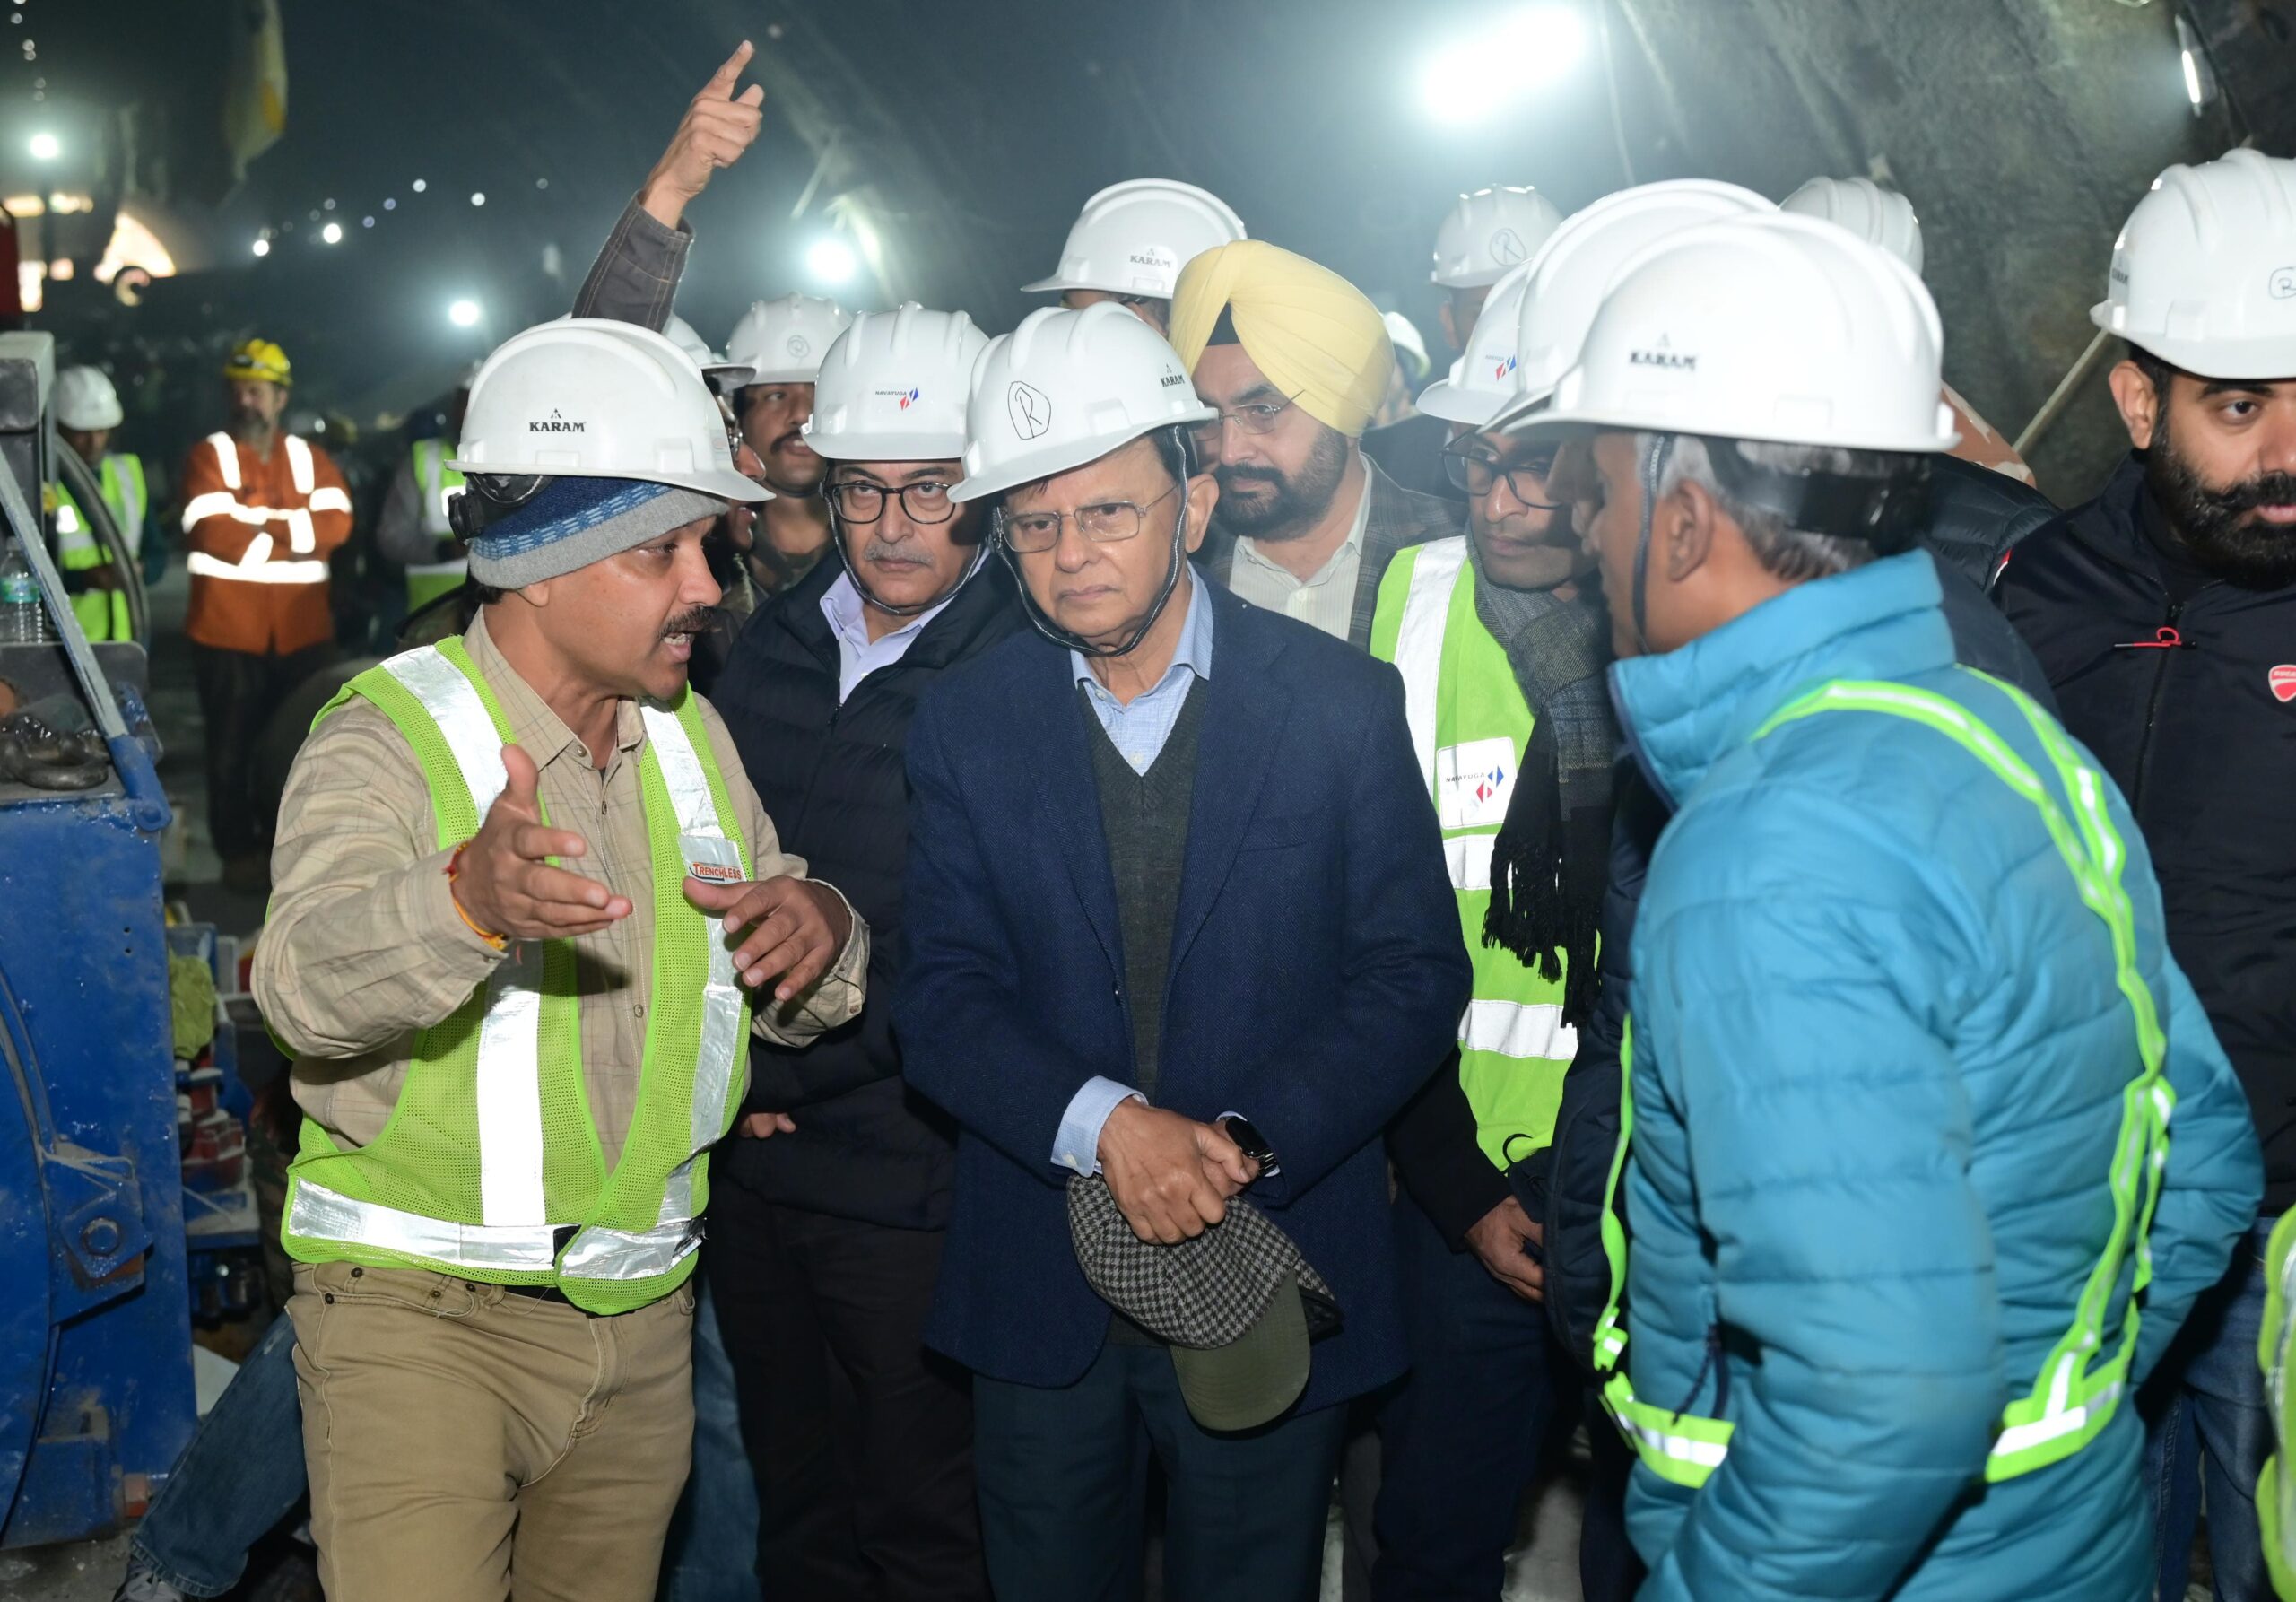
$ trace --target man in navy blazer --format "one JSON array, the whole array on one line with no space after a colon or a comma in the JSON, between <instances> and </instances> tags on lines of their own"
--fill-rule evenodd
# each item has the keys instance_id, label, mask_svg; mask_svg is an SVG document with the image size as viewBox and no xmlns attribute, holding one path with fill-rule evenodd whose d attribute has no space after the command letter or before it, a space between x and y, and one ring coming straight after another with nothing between
<instances>
[{"instance_id":1,"label":"man in navy blazer","mask_svg":"<svg viewBox=\"0 0 2296 1602\"><path fill-rule=\"evenodd\" d=\"M961 1125L954 1204L927 1340L976 1373L977 1463L991 1580L1002 1602L1137 1595L1146 1461L1152 1450L1170 1481L1164 1591L1196 1602L1311 1598L1345 1402L1404 1369L1380 1130L1449 1050L1470 983L1438 831L1412 754L1401 681L1388 666L1213 588L1190 564L1218 491L1192 464L1181 425L1207 417L1169 345L1115 307L1039 312L988 350L975 373L963 497L1003 494L997 533L1038 623L941 682L920 707L908 750L914 800L904 967L894 1011L909 1080ZM1109 1310L1077 1266L1065 1192L1074 1175L1098 1171L1142 1238L1171 1243L1213 1225L1244 1188L1333 1287L1344 1325L1315 1345L1305 1394L1273 1424L1242 1435L1207 1432L1186 1411L1166 1347ZM1230 1136L1233 1114L1273 1153L1264 1173Z\"/></svg>"}]
</instances>

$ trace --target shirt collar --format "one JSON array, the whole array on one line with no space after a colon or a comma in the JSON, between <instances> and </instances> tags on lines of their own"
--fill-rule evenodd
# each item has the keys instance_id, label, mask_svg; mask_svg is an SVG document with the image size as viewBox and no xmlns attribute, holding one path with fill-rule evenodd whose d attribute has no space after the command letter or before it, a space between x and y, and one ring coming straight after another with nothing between
<instances>
[{"instance_id":1,"label":"shirt collar","mask_svg":"<svg viewBox=\"0 0 2296 1602\"><path fill-rule=\"evenodd\" d=\"M542 769L571 751L586 765L595 765L592 755L578 736L521 676L492 642L486 625L483 607L463 636L473 662L493 692L510 727L512 737ZM636 701L623 699L616 706L616 752L631 753L643 745L646 735L642 713Z\"/></svg>"},{"instance_id":2,"label":"shirt collar","mask_svg":"<svg viewBox=\"0 0 2296 1602\"><path fill-rule=\"evenodd\" d=\"M1175 675L1186 670L1199 680L1208 681L1213 653L1213 614L1206 597L1207 581L1195 563L1188 563L1190 596L1174 659L1150 694L1171 683ZM1107 693L1092 673L1089 659L1081 651L1069 651L1073 675L1091 691Z\"/></svg>"},{"instance_id":3,"label":"shirt collar","mask_svg":"<svg viewBox=\"0 0 2296 1602\"><path fill-rule=\"evenodd\" d=\"M966 578L944 598L922 613L903 621L901 625L873 642L869 638L863 600L849 571L841 573L822 595L821 604L823 614L836 637L859 652L921 631L952 602L972 574L970 568Z\"/></svg>"},{"instance_id":4,"label":"shirt collar","mask_svg":"<svg viewBox=\"0 0 2296 1602\"><path fill-rule=\"evenodd\" d=\"M1236 543L1239 553L1248 561L1276 574L1303 588L1325 583L1361 551L1367 533L1371 501L1370 471L1372 464L1365 458L1366 472L1359 493L1354 516L1348 535L1315 574L1305 579L1296 579L1290 570L1263 554L1257 541L1240 536Z\"/></svg>"}]
</instances>

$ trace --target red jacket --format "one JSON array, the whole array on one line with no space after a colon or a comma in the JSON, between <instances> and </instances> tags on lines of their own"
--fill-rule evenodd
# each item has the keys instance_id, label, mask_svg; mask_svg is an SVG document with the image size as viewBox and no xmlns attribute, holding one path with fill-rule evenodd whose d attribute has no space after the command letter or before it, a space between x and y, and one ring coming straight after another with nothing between
<instances>
[{"instance_id":1,"label":"red jacket","mask_svg":"<svg viewBox=\"0 0 2296 1602\"><path fill-rule=\"evenodd\" d=\"M280 437L267 458L237 444L228 433L217 432L192 448L183 472L184 526L191 584L186 631L196 644L253 654L286 654L332 640L334 630L329 601L327 554L347 540L352 531L352 504L342 475L325 451L291 434Z\"/></svg>"}]
</instances>

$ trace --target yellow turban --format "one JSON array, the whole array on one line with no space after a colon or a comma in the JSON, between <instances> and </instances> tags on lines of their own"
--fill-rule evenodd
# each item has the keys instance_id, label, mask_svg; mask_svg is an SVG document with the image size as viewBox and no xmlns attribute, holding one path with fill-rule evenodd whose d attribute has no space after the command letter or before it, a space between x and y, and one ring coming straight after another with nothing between
<instances>
[{"instance_id":1,"label":"yellow turban","mask_svg":"<svg viewBox=\"0 0 2296 1602\"><path fill-rule=\"evenodd\" d=\"M1396 359L1381 314L1368 298L1339 275L1296 254L1257 239L1229 243L1196 256L1179 274L1172 302L1170 343L1192 371L1225 310L1246 353L1265 376L1309 415L1351 438L1362 433L1386 394Z\"/></svg>"}]
</instances>

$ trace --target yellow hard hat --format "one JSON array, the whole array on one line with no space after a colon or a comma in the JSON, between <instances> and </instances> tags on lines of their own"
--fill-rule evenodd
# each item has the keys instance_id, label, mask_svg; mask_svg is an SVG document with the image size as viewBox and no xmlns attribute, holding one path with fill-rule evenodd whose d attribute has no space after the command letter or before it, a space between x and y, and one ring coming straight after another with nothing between
<instances>
[{"instance_id":1,"label":"yellow hard hat","mask_svg":"<svg viewBox=\"0 0 2296 1602\"><path fill-rule=\"evenodd\" d=\"M229 380L263 380L286 386L291 384L291 368L285 353L276 343L257 338L247 341L234 351L223 369L223 376Z\"/></svg>"}]
</instances>

